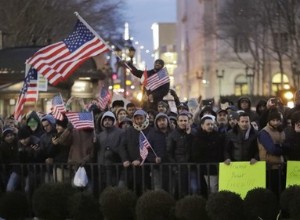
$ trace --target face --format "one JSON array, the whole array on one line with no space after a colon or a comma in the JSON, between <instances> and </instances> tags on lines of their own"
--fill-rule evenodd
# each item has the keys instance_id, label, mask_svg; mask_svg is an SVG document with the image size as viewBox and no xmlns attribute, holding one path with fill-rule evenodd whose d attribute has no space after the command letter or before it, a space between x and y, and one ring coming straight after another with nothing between
<instances>
[{"instance_id":1,"label":"face","mask_svg":"<svg viewBox=\"0 0 300 220\"><path fill-rule=\"evenodd\" d=\"M139 125L140 126L144 123L145 119L145 116L140 115L136 115L133 119L135 124Z\"/></svg>"},{"instance_id":2,"label":"face","mask_svg":"<svg viewBox=\"0 0 300 220\"><path fill-rule=\"evenodd\" d=\"M187 125L189 124L189 120L188 116L184 115L180 115L179 117L178 115L177 124L180 129L186 129Z\"/></svg>"},{"instance_id":3,"label":"face","mask_svg":"<svg viewBox=\"0 0 300 220\"><path fill-rule=\"evenodd\" d=\"M60 125L56 125L56 129L58 133L61 133L66 129Z\"/></svg>"},{"instance_id":4,"label":"face","mask_svg":"<svg viewBox=\"0 0 300 220\"><path fill-rule=\"evenodd\" d=\"M127 110L129 116L133 116L134 113L136 109L134 108L136 107L128 107Z\"/></svg>"},{"instance_id":5,"label":"face","mask_svg":"<svg viewBox=\"0 0 300 220\"><path fill-rule=\"evenodd\" d=\"M176 121L174 120L170 120L170 127L171 129L175 129L177 125L176 126Z\"/></svg>"},{"instance_id":6,"label":"face","mask_svg":"<svg viewBox=\"0 0 300 220\"><path fill-rule=\"evenodd\" d=\"M42 125L46 133L47 133L51 132L52 128L51 124L46 120L44 121L42 121Z\"/></svg>"},{"instance_id":7,"label":"face","mask_svg":"<svg viewBox=\"0 0 300 220\"><path fill-rule=\"evenodd\" d=\"M15 140L15 135L13 133L9 133L5 136L4 140L5 142L10 144L11 143Z\"/></svg>"},{"instance_id":8,"label":"face","mask_svg":"<svg viewBox=\"0 0 300 220\"><path fill-rule=\"evenodd\" d=\"M221 112L217 114L217 120L218 124L223 124L224 125L228 123L228 121L227 114L225 112Z\"/></svg>"},{"instance_id":9,"label":"face","mask_svg":"<svg viewBox=\"0 0 300 220\"><path fill-rule=\"evenodd\" d=\"M295 132L299 133L300 131L300 122L296 122L298 123L295 123L294 130L295 128Z\"/></svg>"},{"instance_id":10,"label":"face","mask_svg":"<svg viewBox=\"0 0 300 220\"><path fill-rule=\"evenodd\" d=\"M281 120L279 119L275 119L277 118L273 119L269 121L269 125L274 128L278 128L281 124Z\"/></svg>"},{"instance_id":11,"label":"face","mask_svg":"<svg viewBox=\"0 0 300 220\"><path fill-rule=\"evenodd\" d=\"M168 110L167 109L166 107L162 105L158 105L158 112L160 112L164 113Z\"/></svg>"},{"instance_id":12,"label":"face","mask_svg":"<svg viewBox=\"0 0 300 220\"><path fill-rule=\"evenodd\" d=\"M110 117L106 117L104 118L102 124L103 122L103 127L108 128L108 127L112 127L114 123L114 120Z\"/></svg>"},{"instance_id":13,"label":"face","mask_svg":"<svg viewBox=\"0 0 300 220\"><path fill-rule=\"evenodd\" d=\"M249 116L241 116L238 121L238 124L241 130L245 130L249 129L250 125L250 120Z\"/></svg>"},{"instance_id":14,"label":"face","mask_svg":"<svg viewBox=\"0 0 300 220\"><path fill-rule=\"evenodd\" d=\"M238 121L237 120L233 118L229 118L228 122L231 128L232 128L236 125Z\"/></svg>"},{"instance_id":15,"label":"face","mask_svg":"<svg viewBox=\"0 0 300 220\"><path fill-rule=\"evenodd\" d=\"M187 110L183 107L178 107L177 110L179 114L183 112L184 111L185 111Z\"/></svg>"},{"instance_id":16,"label":"face","mask_svg":"<svg viewBox=\"0 0 300 220\"><path fill-rule=\"evenodd\" d=\"M123 129L128 128L132 125L128 122L123 122L121 126L122 129L125 128Z\"/></svg>"},{"instance_id":17,"label":"face","mask_svg":"<svg viewBox=\"0 0 300 220\"><path fill-rule=\"evenodd\" d=\"M244 100L242 100L240 105L241 107L241 109L248 109L250 107L248 101Z\"/></svg>"},{"instance_id":18,"label":"face","mask_svg":"<svg viewBox=\"0 0 300 220\"><path fill-rule=\"evenodd\" d=\"M123 110L119 111L118 115L117 118L118 116L118 121L122 121L125 117L126 119L127 113L127 112Z\"/></svg>"},{"instance_id":19,"label":"face","mask_svg":"<svg viewBox=\"0 0 300 220\"><path fill-rule=\"evenodd\" d=\"M29 120L28 125L32 131L35 131L36 130L38 126L38 122L32 118L31 120L30 118L30 122Z\"/></svg>"},{"instance_id":20,"label":"face","mask_svg":"<svg viewBox=\"0 0 300 220\"><path fill-rule=\"evenodd\" d=\"M159 129L163 129L168 127L168 121L166 117L161 117L157 119L157 126Z\"/></svg>"},{"instance_id":21,"label":"face","mask_svg":"<svg viewBox=\"0 0 300 220\"><path fill-rule=\"evenodd\" d=\"M19 140L22 145L27 146L30 142L30 137L26 137L28 138L21 139Z\"/></svg>"},{"instance_id":22,"label":"face","mask_svg":"<svg viewBox=\"0 0 300 220\"><path fill-rule=\"evenodd\" d=\"M155 62L154 64L154 68L155 70L159 70L163 67L161 63L159 62Z\"/></svg>"},{"instance_id":23,"label":"face","mask_svg":"<svg viewBox=\"0 0 300 220\"><path fill-rule=\"evenodd\" d=\"M201 127L204 131L208 132L212 132L214 128L214 124L213 120L209 119L206 119L201 125Z\"/></svg>"}]
</instances>

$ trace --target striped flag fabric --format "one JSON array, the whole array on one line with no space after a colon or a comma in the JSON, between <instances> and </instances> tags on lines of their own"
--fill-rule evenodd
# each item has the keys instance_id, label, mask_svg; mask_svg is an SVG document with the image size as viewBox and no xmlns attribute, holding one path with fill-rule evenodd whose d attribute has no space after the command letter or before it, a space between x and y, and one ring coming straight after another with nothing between
<instances>
[{"instance_id":1,"label":"striped flag fabric","mask_svg":"<svg viewBox=\"0 0 300 220\"><path fill-rule=\"evenodd\" d=\"M139 145L140 155L142 159L141 165L142 165L147 157L148 153L148 149L151 148L151 145L146 137L142 131L141 131L139 135Z\"/></svg>"},{"instance_id":2,"label":"striped flag fabric","mask_svg":"<svg viewBox=\"0 0 300 220\"><path fill-rule=\"evenodd\" d=\"M19 121L20 121L25 102L36 102L38 99L38 83L37 79L38 75L36 70L33 68L29 68L29 69L24 79L23 87L22 88L16 104L14 114L14 118Z\"/></svg>"},{"instance_id":3,"label":"striped flag fabric","mask_svg":"<svg viewBox=\"0 0 300 220\"><path fill-rule=\"evenodd\" d=\"M108 105L109 101L111 97L110 93L109 92L106 88L102 87L98 98L99 107L101 110L105 110L107 105Z\"/></svg>"},{"instance_id":4,"label":"striped flag fabric","mask_svg":"<svg viewBox=\"0 0 300 220\"><path fill-rule=\"evenodd\" d=\"M68 119L72 124L75 129L79 129L94 128L94 121L93 116L91 112L67 112L66 115Z\"/></svg>"},{"instance_id":5,"label":"striped flag fabric","mask_svg":"<svg viewBox=\"0 0 300 220\"><path fill-rule=\"evenodd\" d=\"M170 82L170 80L167 69L165 68L160 69L157 73L152 75L153 76L148 77L147 80L146 89L152 91L156 89L161 86Z\"/></svg>"},{"instance_id":6,"label":"striped flag fabric","mask_svg":"<svg viewBox=\"0 0 300 220\"><path fill-rule=\"evenodd\" d=\"M148 79L147 81L147 70L145 69L141 78L141 84L145 87L146 87Z\"/></svg>"},{"instance_id":7,"label":"striped flag fabric","mask_svg":"<svg viewBox=\"0 0 300 220\"><path fill-rule=\"evenodd\" d=\"M52 113L54 118L59 120L63 120L64 117L63 114L64 113L66 112L66 109L63 101L61 95L57 95L53 97L52 102Z\"/></svg>"},{"instance_id":8,"label":"striped flag fabric","mask_svg":"<svg viewBox=\"0 0 300 220\"><path fill-rule=\"evenodd\" d=\"M39 73L43 75L48 79L51 84L55 85L62 81L66 80L81 64L91 57L98 55L105 52L109 50L108 46L98 37L93 34L80 20L78 20L72 33L66 38L64 40L45 47L36 52L32 57L26 61L35 68Z\"/></svg>"}]
</instances>

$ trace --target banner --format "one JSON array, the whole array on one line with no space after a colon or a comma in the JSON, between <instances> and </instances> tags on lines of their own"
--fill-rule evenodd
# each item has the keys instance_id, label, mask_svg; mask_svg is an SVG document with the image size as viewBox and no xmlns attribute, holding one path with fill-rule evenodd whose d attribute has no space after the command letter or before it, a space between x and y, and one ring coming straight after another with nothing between
<instances>
[{"instance_id":1,"label":"banner","mask_svg":"<svg viewBox=\"0 0 300 220\"><path fill-rule=\"evenodd\" d=\"M288 186L295 185L300 185L300 161L287 161L287 168L286 185L286 189Z\"/></svg>"},{"instance_id":2,"label":"banner","mask_svg":"<svg viewBox=\"0 0 300 220\"><path fill-rule=\"evenodd\" d=\"M266 163L262 161L263 162L258 162L250 166L250 162L231 162L229 166L221 162L219 165L219 191L225 190L237 193L243 198L245 197L248 191L254 188L266 188Z\"/></svg>"}]
</instances>

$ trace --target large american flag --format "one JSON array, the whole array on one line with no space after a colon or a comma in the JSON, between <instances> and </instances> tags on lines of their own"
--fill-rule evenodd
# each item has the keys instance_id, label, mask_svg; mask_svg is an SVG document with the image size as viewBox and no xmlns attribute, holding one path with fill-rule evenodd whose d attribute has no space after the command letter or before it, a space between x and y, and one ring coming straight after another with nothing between
<instances>
[{"instance_id":1,"label":"large american flag","mask_svg":"<svg viewBox=\"0 0 300 220\"><path fill-rule=\"evenodd\" d=\"M63 81L68 77L84 62L91 57L98 55L105 52L109 49L105 43L91 32L79 19L76 24L73 32L64 40L54 44L48 46L41 49L34 54L27 62L33 66L37 71L43 75L48 79L51 84L55 85L61 81Z\"/></svg>"},{"instance_id":2,"label":"large american flag","mask_svg":"<svg viewBox=\"0 0 300 220\"><path fill-rule=\"evenodd\" d=\"M109 92L106 88L102 87L98 98L99 106L100 109L103 110L105 109L111 97L110 93Z\"/></svg>"},{"instance_id":3,"label":"large american flag","mask_svg":"<svg viewBox=\"0 0 300 220\"><path fill-rule=\"evenodd\" d=\"M52 109L53 107L52 111L53 117L59 120L63 120L64 117L62 113L65 113L66 111L66 109L62 98L61 95L57 95L53 97L52 102Z\"/></svg>"},{"instance_id":4,"label":"large american flag","mask_svg":"<svg viewBox=\"0 0 300 220\"><path fill-rule=\"evenodd\" d=\"M139 143L140 155L142 159L142 161L141 165L142 165L147 157L148 153L148 149L151 148L151 145L146 137L142 131L140 131L139 138Z\"/></svg>"},{"instance_id":5,"label":"large american flag","mask_svg":"<svg viewBox=\"0 0 300 220\"><path fill-rule=\"evenodd\" d=\"M20 121L25 102L36 102L38 98L38 94L37 75L38 77L37 72L34 68L30 68L25 77L24 80L23 86L20 92L17 102L15 106L14 117L16 120Z\"/></svg>"},{"instance_id":6,"label":"large american flag","mask_svg":"<svg viewBox=\"0 0 300 220\"><path fill-rule=\"evenodd\" d=\"M170 80L167 69L165 68L160 69L157 73L152 75L153 76L148 77L147 80L146 89L152 91L156 89L161 86L170 82Z\"/></svg>"},{"instance_id":7,"label":"large american flag","mask_svg":"<svg viewBox=\"0 0 300 220\"><path fill-rule=\"evenodd\" d=\"M67 112L66 115L68 119L72 124L75 129L79 129L94 128L94 121L93 116L91 112Z\"/></svg>"}]
</instances>

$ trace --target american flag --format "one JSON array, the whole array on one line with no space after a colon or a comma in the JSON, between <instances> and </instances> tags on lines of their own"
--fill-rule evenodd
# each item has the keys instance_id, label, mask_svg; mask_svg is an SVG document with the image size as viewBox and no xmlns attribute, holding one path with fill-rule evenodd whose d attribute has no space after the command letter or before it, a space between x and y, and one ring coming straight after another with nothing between
<instances>
[{"instance_id":1,"label":"american flag","mask_svg":"<svg viewBox=\"0 0 300 220\"><path fill-rule=\"evenodd\" d=\"M41 49L34 54L27 62L33 66L37 71L43 75L48 79L51 84L55 85L61 81L65 80L68 77L84 62L91 57L96 56L109 50L107 46L100 38L95 36L79 19L76 24L73 32L64 40L54 44L48 46Z\"/></svg>"},{"instance_id":2,"label":"american flag","mask_svg":"<svg viewBox=\"0 0 300 220\"><path fill-rule=\"evenodd\" d=\"M148 153L148 149L152 147L151 146L149 142L143 132L141 131L139 135L139 143L140 155L142 159L142 161L141 166L147 157Z\"/></svg>"},{"instance_id":3,"label":"american flag","mask_svg":"<svg viewBox=\"0 0 300 220\"><path fill-rule=\"evenodd\" d=\"M105 109L111 97L109 92L106 88L102 87L98 98L99 106L100 109L103 110Z\"/></svg>"},{"instance_id":4,"label":"american flag","mask_svg":"<svg viewBox=\"0 0 300 220\"><path fill-rule=\"evenodd\" d=\"M168 73L166 68L162 68L160 71L147 78L147 82L146 89L152 91L156 89L161 86L170 82L170 77L169 79Z\"/></svg>"},{"instance_id":5,"label":"american flag","mask_svg":"<svg viewBox=\"0 0 300 220\"><path fill-rule=\"evenodd\" d=\"M91 112L79 112L81 113L75 112L67 112L66 115L69 121L71 122L75 129L81 129L90 128L94 128L94 121L93 116Z\"/></svg>"},{"instance_id":6,"label":"american flag","mask_svg":"<svg viewBox=\"0 0 300 220\"><path fill-rule=\"evenodd\" d=\"M24 79L24 83L19 96L15 107L14 118L19 121L20 121L21 116L24 106L25 103L28 102L36 102L38 98L38 94L37 77L37 72L35 69L31 68L30 68Z\"/></svg>"},{"instance_id":7,"label":"american flag","mask_svg":"<svg viewBox=\"0 0 300 220\"><path fill-rule=\"evenodd\" d=\"M53 109L52 111L53 117L59 120L63 120L64 117L62 113L66 112L66 109L63 101L61 95L57 95L53 97L52 101L52 105Z\"/></svg>"},{"instance_id":8,"label":"american flag","mask_svg":"<svg viewBox=\"0 0 300 220\"><path fill-rule=\"evenodd\" d=\"M148 79L147 78L147 70L145 69L141 78L141 82L144 87L146 87Z\"/></svg>"}]
</instances>

